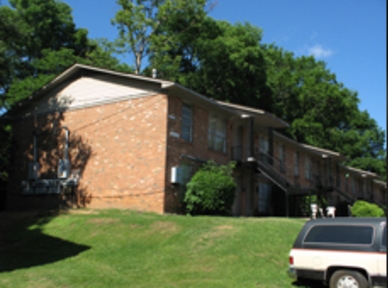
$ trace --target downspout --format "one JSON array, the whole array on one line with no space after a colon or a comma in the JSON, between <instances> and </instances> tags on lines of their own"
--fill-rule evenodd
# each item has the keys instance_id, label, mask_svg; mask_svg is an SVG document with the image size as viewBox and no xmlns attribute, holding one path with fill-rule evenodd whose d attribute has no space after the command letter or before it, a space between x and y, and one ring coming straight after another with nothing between
<instances>
[{"instance_id":1,"label":"downspout","mask_svg":"<svg viewBox=\"0 0 388 288\"><path fill-rule=\"evenodd\" d=\"M254 118L252 117L250 117L249 122L249 131L250 137L249 142L249 152L250 154L248 158L254 158Z\"/></svg>"},{"instance_id":2,"label":"downspout","mask_svg":"<svg viewBox=\"0 0 388 288\"><path fill-rule=\"evenodd\" d=\"M273 165L273 129L274 128L270 127L268 129L268 153L270 157L269 158L270 165Z\"/></svg>"},{"instance_id":3,"label":"downspout","mask_svg":"<svg viewBox=\"0 0 388 288\"><path fill-rule=\"evenodd\" d=\"M68 148L69 134L69 130L67 126L64 126L61 128L65 130L65 145L64 158L65 160L69 160L68 152Z\"/></svg>"},{"instance_id":4,"label":"downspout","mask_svg":"<svg viewBox=\"0 0 388 288\"><path fill-rule=\"evenodd\" d=\"M65 179L69 178L70 174L70 168L71 170L70 164L68 148L69 150L69 129L65 126L60 127L65 130L65 137L64 154L64 158L59 160L58 171L58 177L63 179L64 177Z\"/></svg>"},{"instance_id":5,"label":"downspout","mask_svg":"<svg viewBox=\"0 0 388 288\"><path fill-rule=\"evenodd\" d=\"M33 134L33 160L35 164L37 161L37 145L36 132L34 129Z\"/></svg>"}]
</instances>

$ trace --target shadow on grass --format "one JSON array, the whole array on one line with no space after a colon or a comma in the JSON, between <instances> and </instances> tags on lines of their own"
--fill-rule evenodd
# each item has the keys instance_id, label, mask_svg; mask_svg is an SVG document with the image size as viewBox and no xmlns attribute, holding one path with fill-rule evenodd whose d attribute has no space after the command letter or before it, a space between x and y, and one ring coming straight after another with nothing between
<instances>
[{"instance_id":1,"label":"shadow on grass","mask_svg":"<svg viewBox=\"0 0 388 288\"><path fill-rule=\"evenodd\" d=\"M302 281L304 282L296 281L291 284L296 287L305 288L325 288L329 287L325 285L321 282L319 281L307 280Z\"/></svg>"},{"instance_id":2,"label":"shadow on grass","mask_svg":"<svg viewBox=\"0 0 388 288\"><path fill-rule=\"evenodd\" d=\"M82 245L44 234L42 230L45 224L55 217L55 214L45 215L40 215L36 213L14 213L1 212L0 215L0 273L52 263L71 257L75 256L91 248L90 246ZM33 229L28 228L33 226Z\"/></svg>"}]
</instances>

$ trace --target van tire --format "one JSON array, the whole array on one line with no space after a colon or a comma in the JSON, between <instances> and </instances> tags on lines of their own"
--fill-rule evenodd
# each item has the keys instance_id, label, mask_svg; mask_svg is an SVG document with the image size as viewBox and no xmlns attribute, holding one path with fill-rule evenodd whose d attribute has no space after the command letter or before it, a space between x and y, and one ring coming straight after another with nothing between
<instances>
[{"instance_id":1,"label":"van tire","mask_svg":"<svg viewBox=\"0 0 388 288\"><path fill-rule=\"evenodd\" d=\"M358 288L368 288L369 286L367 279L360 273L356 271L350 270L339 270L335 272L334 272L332 276L330 278L330 288L341 288L345 287ZM348 285L353 283L353 286L349 286L345 285L345 281Z\"/></svg>"}]
</instances>

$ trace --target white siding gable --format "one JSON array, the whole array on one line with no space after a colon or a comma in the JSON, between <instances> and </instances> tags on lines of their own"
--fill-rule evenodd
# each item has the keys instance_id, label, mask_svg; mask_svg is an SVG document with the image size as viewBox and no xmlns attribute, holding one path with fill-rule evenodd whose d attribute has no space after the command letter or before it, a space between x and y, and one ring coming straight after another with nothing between
<instances>
[{"instance_id":1,"label":"white siding gable","mask_svg":"<svg viewBox=\"0 0 388 288\"><path fill-rule=\"evenodd\" d=\"M133 82L123 79L103 79L107 77L85 77L85 76L61 85L49 92L34 105L30 108L28 112L36 113L40 114L60 110L71 110L84 108L109 103L117 102L129 99L144 97L157 94L158 93L144 87L135 86Z\"/></svg>"}]
</instances>

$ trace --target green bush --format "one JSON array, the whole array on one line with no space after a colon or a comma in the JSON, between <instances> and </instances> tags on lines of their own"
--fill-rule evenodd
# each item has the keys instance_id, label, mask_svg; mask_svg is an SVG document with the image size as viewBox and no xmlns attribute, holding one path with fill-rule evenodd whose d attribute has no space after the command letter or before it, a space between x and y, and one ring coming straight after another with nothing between
<instances>
[{"instance_id":1,"label":"green bush","mask_svg":"<svg viewBox=\"0 0 388 288\"><path fill-rule=\"evenodd\" d=\"M212 161L208 161L201 169L199 169L187 185L187 190L184 199L187 213L193 215L225 215L229 213L235 197L235 189L236 185L231 175L234 167L235 167L235 163L231 162L227 165L218 165Z\"/></svg>"},{"instance_id":2,"label":"green bush","mask_svg":"<svg viewBox=\"0 0 388 288\"><path fill-rule=\"evenodd\" d=\"M381 209L378 205L367 202L366 201L358 200L353 205L351 209L351 212L353 216L358 217L381 217L385 216L383 209Z\"/></svg>"}]
</instances>

